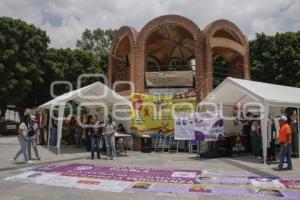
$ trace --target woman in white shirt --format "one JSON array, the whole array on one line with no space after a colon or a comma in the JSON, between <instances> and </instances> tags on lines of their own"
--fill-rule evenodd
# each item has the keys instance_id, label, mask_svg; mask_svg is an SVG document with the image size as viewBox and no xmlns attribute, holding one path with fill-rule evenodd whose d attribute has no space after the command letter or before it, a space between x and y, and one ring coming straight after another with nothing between
<instances>
[{"instance_id":1,"label":"woman in white shirt","mask_svg":"<svg viewBox=\"0 0 300 200\"><path fill-rule=\"evenodd\" d=\"M109 114L107 117L107 120L104 126L104 131L105 141L107 152L108 159L113 160L117 159L116 158L115 138L116 126L115 122L113 122L112 118Z\"/></svg>"},{"instance_id":2,"label":"woman in white shirt","mask_svg":"<svg viewBox=\"0 0 300 200\"><path fill-rule=\"evenodd\" d=\"M12 161L16 161L17 157L18 158L22 153L26 162L27 160L27 163L31 163L33 162L29 160L27 154L27 141L28 131L29 119L29 115L27 115L23 117L23 120L19 126L18 133L18 138L20 145L20 149L19 149L14 157L13 159L12 157Z\"/></svg>"}]
</instances>

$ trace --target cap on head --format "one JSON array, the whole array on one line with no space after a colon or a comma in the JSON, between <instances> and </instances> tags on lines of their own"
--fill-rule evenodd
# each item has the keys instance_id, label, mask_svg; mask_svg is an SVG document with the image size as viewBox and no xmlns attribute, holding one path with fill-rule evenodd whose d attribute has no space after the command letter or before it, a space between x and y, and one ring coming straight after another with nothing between
<instances>
[{"instance_id":1,"label":"cap on head","mask_svg":"<svg viewBox=\"0 0 300 200\"><path fill-rule=\"evenodd\" d=\"M287 122L288 119L287 118L285 115L282 115L280 118L281 121L286 122Z\"/></svg>"}]
</instances>

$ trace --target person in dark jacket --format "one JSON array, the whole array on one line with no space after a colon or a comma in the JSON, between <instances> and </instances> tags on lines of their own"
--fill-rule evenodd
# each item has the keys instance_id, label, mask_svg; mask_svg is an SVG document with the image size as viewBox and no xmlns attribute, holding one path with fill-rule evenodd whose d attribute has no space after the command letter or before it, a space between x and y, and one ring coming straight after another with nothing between
<instances>
[{"instance_id":1,"label":"person in dark jacket","mask_svg":"<svg viewBox=\"0 0 300 200\"><path fill-rule=\"evenodd\" d=\"M90 135L91 139L91 157L92 161L94 158L94 154L96 150L97 154L97 159L100 159L100 142L102 134L100 127L100 123L97 116L95 114L94 116L90 118L90 122L88 128L87 126L88 135Z\"/></svg>"}]
</instances>

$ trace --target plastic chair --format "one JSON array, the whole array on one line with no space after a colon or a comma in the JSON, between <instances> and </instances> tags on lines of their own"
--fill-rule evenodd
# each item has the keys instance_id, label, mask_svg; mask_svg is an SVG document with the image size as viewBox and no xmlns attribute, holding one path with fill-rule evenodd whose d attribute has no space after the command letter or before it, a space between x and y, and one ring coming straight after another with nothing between
<instances>
[{"instance_id":1,"label":"plastic chair","mask_svg":"<svg viewBox=\"0 0 300 200\"><path fill-rule=\"evenodd\" d=\"M156 135L155 138L155 143L154 152L161 151L159 152L164 152L165 146L166 137L163 135Z\"/></svg>"},{"instance_id":2,"label":"plastic chair","mask_svg":"<svg viewBox=\"0 0 300 200\"><path fill-rule=\"evenodd\" d=\"M189 140L188 147L189 145L189 154L196 153L198 153L198 141L194 140ZM195 151L194 148L192 147L197 146L197 148Z\"/></svg>"}]
</instances>

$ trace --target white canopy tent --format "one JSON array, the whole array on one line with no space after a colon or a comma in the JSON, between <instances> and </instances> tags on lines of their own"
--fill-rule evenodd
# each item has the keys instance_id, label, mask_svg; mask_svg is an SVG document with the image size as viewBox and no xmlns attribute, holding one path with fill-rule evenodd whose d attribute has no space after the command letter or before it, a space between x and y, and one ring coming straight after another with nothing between
<instances>
[{"instance_id":1,"label":"white canopy tent","mask_svg":"<svg viewBox=\"0 0 300 200\"><path fill-rule=\"evenodd\" d=\"M100 82L96 82L92 84L76 90L71 91L55 98L54 99L39 106L39 108L44 109L49 109L50 111L54 109L58 106L58 114L57 118L58 122L57 127L57 144L58 154L60 154L60 145L62 134L62 129L64 114L65 106L69 101L73 101L82 107L91 108L99 107L116 106L120 105L121 106L127 105L129 106L132 104L129 100L118 94L102 83ZM48 133L50 132L51 122L52 117L49 115L49 126ZM49 139L48 144L49 146Z\"/></svg>"},{"instance_id":2,"label":"white canopy tent","mask_svg":"<svg viewBox=\"0 0 300 200\"><path fill-rule=\"evenodd\" d=\"M257 103L261 104L261 124L262 136L263 152L264 162L266 161L267 153L267 123L269 115L270 108L274 107L292 107L297 108L298 118L298 132L300 129L299 121L300 119L299 115L300 101L300 88L291 87L272 84L265 83L233 78L228 77L204 99L202 100L200 104L204 104L229 105L233 106L238 104ZM299 137L299 151L300 149L300 135Z\"/></svg>"}]
</instances>

